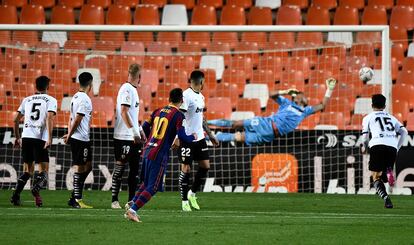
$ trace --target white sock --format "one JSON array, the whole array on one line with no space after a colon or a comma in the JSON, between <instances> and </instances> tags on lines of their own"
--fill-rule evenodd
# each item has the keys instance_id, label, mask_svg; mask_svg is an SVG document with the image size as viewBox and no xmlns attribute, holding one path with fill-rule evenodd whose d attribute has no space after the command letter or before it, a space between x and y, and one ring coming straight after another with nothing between
<instances>
[{"instance_id":1,"label":"white sock","mask_svg":"<svg viewBox=\"0 0 414 245\"><path fill-rule=\"evenodd\" d=\"M129 212L134 213L132 214L136 214L136 211L131 208L129 208Z\"/></svg>"}]
</instances>

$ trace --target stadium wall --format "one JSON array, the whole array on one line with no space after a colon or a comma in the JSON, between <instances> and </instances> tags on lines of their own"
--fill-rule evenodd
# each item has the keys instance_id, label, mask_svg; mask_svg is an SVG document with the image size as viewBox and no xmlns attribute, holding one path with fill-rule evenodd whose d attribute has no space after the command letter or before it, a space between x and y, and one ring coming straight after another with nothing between
<instances>
[{"instance_id":1,"label":"stadium wall","mask_svg":"<svg viewBox=\"0 0 414 245\"><path fill-rule=\"evenodd\" d=\"M369 156L359 153L359 146L362 142L359 131L313 131L297 131L288 137L281 137L268 145L253 147L248 147L244 145L223 144L217 148L210 148L211 160L211 169L203 189L206 193L212 191L221 192L302 192L363 194L376 193L370 186L368 166ZM100 129L94 128L92 132L93 137L93 172L86 181L86 188L98 190L110 190L111 184L111 176L114 165L114 159L112 145L112 131L104 134L98 133ZM48 188L52 190L67 189L72 189L72 177L70 149L57 137L64 134L64 129L57 129L54 133L53 145L51 151ZM11 128L0 128L0 188L5 189L13 188L22 170L20 150L14 149L12 144L13 140ZM398 156L396 167L396 186L393 190L394 194L411 194L414 189L414 132L410 132ZM165 191L178 191L178 184L179 164L175 153L172 153L165 181Z\"/></svg>"}]
</instances>

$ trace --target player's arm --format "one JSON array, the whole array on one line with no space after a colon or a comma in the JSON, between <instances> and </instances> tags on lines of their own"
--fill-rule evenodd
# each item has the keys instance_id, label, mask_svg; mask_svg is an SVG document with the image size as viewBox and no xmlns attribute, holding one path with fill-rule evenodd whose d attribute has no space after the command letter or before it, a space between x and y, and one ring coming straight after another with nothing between
<instances>
[{"instance_id":1,"label":"player's arm","mask_svg":"<svg viewBox=\"0 0 414 245\"><path fill-rule=\"evenodd\" d=\"M45 149L49 147L52 143L52 136L54 124L54 120L55 118L56 112L52 111L48 111L47 118L46 127L47 125L48 135L48 140L46 142L44 147Z\"/></svg>"},{"instance_id":2,"label":"player's arm","mask_svg":"<svg viewBox=\"0 0 414 245\"><path fill-rule=\"evenodd\" d=\"M219 146L219 142L215 136L212 132L208 125L208 124L205 118L203 120L203 128L207 134L214 146Z\"/></svg>"},{"instance_id":3,"label":"player's arm","mask_svg":"<svg viewBox=\"0 0 414 245\"><path fill-rule=\"evenodd\" d=\"M369 120L368 116L367 116L363 118L362 127L362 138L361 153L366 153L368 149L369 137L370 130L369 129Z\"/></svg>"},{"instance_id":4,"label":"player's arm","mask_svg":"<svg viewBox=\"0 0 414 245\"><path fill-rule=\"evenodd\" d=\"M190 143L197 139L196 134L191 135L187 135L185 132L185 129L182 125L178 130L177 135L179 140L181 140L187 143Z\"/></svg>"},{"instance_id":5,"label":"player's arm","mask_svg":"<svg viewBox=\"0 0 414 245\"><path fill-rule=\"evenodd\" d=\"M156 109L155 111L153 111L150 117L146 120L144 122L142 126L142 130L147 138L149 137L152 127L152 125L155 115L157 111Z\"/></svg>"},{"instance_id":6,"label":"player's arm","mask_svg":"<svg viewBox=\"0 0 414 245\"><path fill-rule=\"evenodd\" d=\"M21 138L19 126L20 124L20 120L23 118L24 114L23 114L19 111L15 117L14 120L14 134L16 139L15 140L15 144L14 142L15 147L21 147Z\"/></svg>"},{"instance_id":7,"label":"player's arm","mask_svg":"<svg viewBox=\"0 0 414 245\"><path fill-rule=\"evenodd\" d=\"M313 108L314 113L317 112L324 110L327 105L329 101L336 84L336 80L333 78L329 78L326 80L327 88L327 89L324 97L322 103L318 105L312 106Z\"/></svg>"},{"instance_id":8,"label":"player's arm","mask_svg":"<svg viewBox=\"0 0 414 245\"><path fill-rule=\"evenodd\" d=\"M141 141L141 135L138 129L134 128L132 122L132 121L128 113L130 106L128 105L122 104L121 107L121 115L122 119L127 127L132 133L134 137L134 143L137 143Z\"/></svg>"},{"instance_id":9,"label":"player's arm","mask_svg":"<svg viewBox=\"0 0 414 245\"><path fill-rule=\"evenodd\" d=\"M85 114L77 113L75 118L76 119L72 120L71 124L69 124L69 130L67 135L63 136L65 144L67 144L71 136L72 136L79 126Z\"/></svg>"},{"instance_id":10,"label":"player's arm","mask_svg":"<svg viewBox=\"0 0 414 245\"><path fill-rule=\"evenodd\" d=\"M402 145L405 140L406 136L408 135L408 131L407 130L404 126L404 125L400 123L396 118L396 122L394 126L395 129L397 134L401 135L400 136L397 147L398 151L400 149Z\"/></svg>"},{"instance_id":11,"label":"player's arm","mask_svg":"<svg viewBox=\"0 0 414 245\"><path fill-rule=\"evenodd\" d=\"M281 90L273 92L270 94L270 98L272 99L280 105L286 102L287 102L288 99L284 98L283 95L288 95L295 96L295 95L300 92L298 90L294 88L292 88L285 90Z\"/></svg>"}]
</instances>

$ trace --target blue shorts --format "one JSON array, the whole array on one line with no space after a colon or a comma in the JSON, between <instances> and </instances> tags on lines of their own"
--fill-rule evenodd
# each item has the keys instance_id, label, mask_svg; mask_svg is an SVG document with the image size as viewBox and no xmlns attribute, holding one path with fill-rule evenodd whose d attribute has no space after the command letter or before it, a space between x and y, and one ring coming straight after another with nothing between
<instances>
[{"instance_id":1,"label":"blue shorts","mask_svg":"<svg viewBox=\"0 0 414 245\"><path fill-rule=\"evenodd\" d=\"M144 157L142 162L141 177L141 182L142 180L146 189L146 190L150 191L152 195L159 191L163 191L164 189L165 175L168 159L168 154L167 156L163 156L160 161L150 160L146 157Z\"/></svg>"},{"instance_id":2,"label":"blue shorts","mask_svg":"<svg viewBox=\"0 0 414 245\"><path fill-rule=\"evenodd\" d=\"M261 144L273 141L275 137L274 135L274 131L270 119L261 117L255 117L251 119L244 120L245 139L246 145Z\"/></svg>"}]
</instances>

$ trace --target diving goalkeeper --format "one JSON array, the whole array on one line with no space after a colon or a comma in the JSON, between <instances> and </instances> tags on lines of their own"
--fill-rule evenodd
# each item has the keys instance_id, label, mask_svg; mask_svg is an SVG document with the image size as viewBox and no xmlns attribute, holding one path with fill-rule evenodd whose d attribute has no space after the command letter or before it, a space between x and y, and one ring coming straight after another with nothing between
<instances>
[{"instance_id":1,"label":"diving goalkeeper","mask_svg":"<svg viewBox=\"0 0 414 245\"><path fill-rule=\"evenodd\" d=\"M244 128L244 132L228 133L218 132L216 135L217 139L222 142L234 141L239 142L244 142L248 145L262 144L268 142L272 142L276 137L285 135L294 131L299 124L308 116L324 109L328 102L336 85L336 80L333 78L326 79L327 89L322 103L314 106L308 106L306 97L302 92L295 89L281 90L270 95L279 105L279 110L268 117L255 117L250 119L235 121L223 119L209 120L208 124L220 127L224 127L236 129ZM292 95L292 100L289 100L281 95Z\"/></svg>"}]
</instances>

